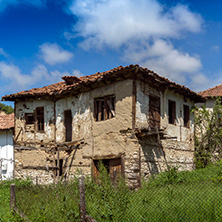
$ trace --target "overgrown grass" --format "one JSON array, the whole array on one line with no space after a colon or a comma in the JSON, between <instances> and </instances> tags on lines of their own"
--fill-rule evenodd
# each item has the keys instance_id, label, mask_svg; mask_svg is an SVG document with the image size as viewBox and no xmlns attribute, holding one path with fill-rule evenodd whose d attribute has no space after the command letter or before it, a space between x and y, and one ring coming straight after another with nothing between
<instances>
[{"instance_id":1,"label":"overgrown grass","mask_svg":"<svg viewBox=\"0 0 222 222\"><path fill-rule=\"evenodd\" d=\"M96 183L87 178L85 181L86 185L86 206L87 214L99 221L163 221L222 221L222 161L214 165L208 166L204 169L200 169L189 172L178 172L177 168L170 168L165 172L160 174L146 182L144 180L142 188L136 191L128 189L124 181L120 179L119 183L113 186L105 169L101 169L103 172ZM32 221L79 221L79 205L78 180L75 179L67 185L63 183L46 186L36 186L29 184L21 185L21 182L17 187L17 205L28 217ZM5 192L9 192L8 186ZM10 222L16 220L6 220Z\"/></svg>"},{"instance_id":2,"label":"overgrown grass","mask_svg":"<svg viewBox=\"0 0 222 222\"><path fill-rule=\"evenodd\" d=\"M0 222L15 222L24 221L17 215L12 213L10 209L10 184L14 183L17 186L15 187L26 186L31 183L29 180L13 180L11 181L4 181L0 182Z\"/></svg>"}]
</instances>

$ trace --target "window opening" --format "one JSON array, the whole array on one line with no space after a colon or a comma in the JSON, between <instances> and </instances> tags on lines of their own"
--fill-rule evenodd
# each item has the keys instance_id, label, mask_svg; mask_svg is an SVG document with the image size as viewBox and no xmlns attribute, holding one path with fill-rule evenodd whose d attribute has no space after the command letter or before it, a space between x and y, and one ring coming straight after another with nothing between
<instances>
[{"instance_id":1,"label":"window opening","mask_svg":"<svg viewBox=\"0 0 222 222\"><path fill-rule=\"evenodd\" d=\"M72 141L72 114L71 110L67 110L65 111L64 112L64 117L65 133L65 141L67 142Z\"/></svg>"},{"instance_id":2,"label":"window opening","mask_svg":"<svg viewBox=\"0 0 222 222\"><path fill-rule=\"evenodd\" d=\"M189 106L185 105L183 106L184 110L184 119L183 117L184 121L184 125L185 127L189 127L190 113L190 111Z\"/></svg>"},{"instance_id":3,"label":"window opening","mask_svg":"<svg viewBox=\"0 0 222 222\"><path fill-rule=\"evenodd\" d=\"M115 96L113 95L109 96L108 96L97 98L94 99L94 115L95 121L101 121L113 118L115 115Z\"/></svg>"},{"instance_id":4,"label":"window opening","mask_svg":"<svg viewBox=\"0 0 222 222\"><path fill-rule=\"evenodd\" d=\"M36 115L37 129L38 132L43 132L44 130L44 107L40 107L36 108Z\"/></svg>"},{"instance_id":5,"label":"window opening","mask_svg":"<svg viewBox=\"0 0 222 222\"><path fill-rule=\"evenodd\" d=\"M171 100L169 100L168 107L169 122L171 124L176 124L176 102Z\"/></svg>"},{"instance_id":6,"label":"window opening","mask_svg":"<svg viewBox=\"0 0 222 222\"><path fill-rule=\"evenodd\" d=\"M25 113L25 123L26 125L30 125L34 124L34 113Z\"/></svg>"}]
</instances>

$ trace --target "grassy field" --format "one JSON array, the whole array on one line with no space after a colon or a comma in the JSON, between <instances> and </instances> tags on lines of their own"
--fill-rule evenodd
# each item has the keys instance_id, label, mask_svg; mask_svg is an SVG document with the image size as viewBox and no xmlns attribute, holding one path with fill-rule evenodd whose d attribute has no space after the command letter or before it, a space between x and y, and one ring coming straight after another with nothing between
<instances>
[{"instance_id":1,"label":"grassy field","mask_svg":"<svg viewBox=\"0 0 222 222\"><path fill-rule=\"evenodd\" d=\"M11 183L15 183L18 187L20 184L24 184L23 180L22 182L14 179L14 181L8 181L0 182L0 222L18 222L22 221L20 217L18 215L14 215L10 210L10 185Z\"/></svg>"},{"instance_id":2,"label":"grassy field","mask_svg":"<svg viewBox=\"0 0 222 222\"><path fill-rule=\"evenodd\" d=\"M88 179L86 181L86 212L98 221L134 221L216 221L222 221L222 162L203 169L195 170L191 172L178 172L177 168L172 168L147 182L143 182L143 187L136 191L129 190L122 180L115 187L111 185L108 176L104 172L99 186ZM62 221L79 221L79 209L78 204L79 200L78 193L78 179L71 182L73 183L65 184L61 183L56 185L46 186L34 186L27 182L21 182L16 185L17 189L16 191L17 205L28 217L32 221ZM9 209L9 185L0 185L0 195L1 199L0 206L0 221L19 221L19 219L11 216Z\"/></svg>"}]
</instances>

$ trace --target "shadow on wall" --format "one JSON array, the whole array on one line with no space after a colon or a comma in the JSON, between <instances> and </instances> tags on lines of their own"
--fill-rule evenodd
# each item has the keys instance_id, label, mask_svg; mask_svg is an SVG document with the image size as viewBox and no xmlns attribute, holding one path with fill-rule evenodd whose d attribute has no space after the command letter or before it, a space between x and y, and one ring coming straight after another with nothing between
<instances>
[{"instance_id":1,"label":"shadow on wall","mask_svg":"<svg viewBox=\"0 0 222 222\"><path fill-rule=\"evenodd\" d=\"M166 169L168 164L165 156L165 152L164 152L161 144L158 144L157 140L157 136L151 136L149 137L140 139L139 142L141 146L142 150L142 157L144 156L144 163L142 158L142 165L144 165L144 169L141 170L143 171L142 173L145 178L148 175L146 174L153 176L165 170ZM147 171L146 167L147 169L148 167L148 173Z\"/></svg>"}]
</instances>

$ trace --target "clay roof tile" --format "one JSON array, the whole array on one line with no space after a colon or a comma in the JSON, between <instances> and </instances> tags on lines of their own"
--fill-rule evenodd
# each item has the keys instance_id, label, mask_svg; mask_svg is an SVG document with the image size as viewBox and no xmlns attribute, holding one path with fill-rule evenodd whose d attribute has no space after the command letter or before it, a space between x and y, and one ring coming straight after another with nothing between
<instances>
[{"instance_id":1,"label":"clay roof tile","mask_svg":"<svg viewBox=\"0 0 222 222\"><path fill-rule=\"evenodd\" d=\"M10 114L1 114L0 117L0 130L5 130L9 129L14 128L14 113Z\"/></svg>"},{"instance_id":2,"label":"clay roof tile","mask_svg":"<svg viewBox=\"0 0 222 222\"><path fill-rule=\"evenodd\" d=\"M200 95L207 98L211 97L215 97L222 96L222 84L216 86L200 92L199 91L199 95Z\"/></svg>"},{"instance_id":3,"label":"clay roof tile","mask_svg":"<svg viewBox=\"0 0 222 222\"><path fill-rule=\"evenodd\" d=\"M127 73L134 75L139 71L143 73L146 78L152 77L155 82L167 85L167 86L177 90L182 92L180 93L186 94L191 97L195 98L195 100L203 100L203 98L199 95L184 86L172 82L166 78L160 76L154 72L146 68L143 68L138 65L132 65L134 64L124 67L120 66L110 70L103 72L98 72L94 74L86 76L79 77L73 76L65 76L62 78L66 81L57 83L40 88L34 88L29 90L25 90L20 92L2 97L2 100L9 101L14 101L17 99L25 98L29 97L48 96L56 95L59 96L66 93L70 91L74 91L79 92L78 90L92 84L111 78L111 81L118 81L115 79L125 79L124 75Z\"/></svg>"}]
</instances>

